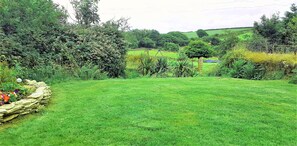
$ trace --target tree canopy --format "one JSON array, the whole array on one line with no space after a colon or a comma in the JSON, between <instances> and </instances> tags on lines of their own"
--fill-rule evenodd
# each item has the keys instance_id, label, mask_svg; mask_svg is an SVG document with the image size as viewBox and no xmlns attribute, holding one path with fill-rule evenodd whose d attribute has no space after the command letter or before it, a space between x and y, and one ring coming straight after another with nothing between
<instances>
[{"instance_id":1,"label":"tree canopy","mask_svg":"<svg viewBox=\"0 0 297 146\"><path fill-rule=\"evenodd\" d=\"M196 31L197 36L200 38L207 36L208 36L208 33L204 30L200 29Z\"/></svg>"}]
</instances>

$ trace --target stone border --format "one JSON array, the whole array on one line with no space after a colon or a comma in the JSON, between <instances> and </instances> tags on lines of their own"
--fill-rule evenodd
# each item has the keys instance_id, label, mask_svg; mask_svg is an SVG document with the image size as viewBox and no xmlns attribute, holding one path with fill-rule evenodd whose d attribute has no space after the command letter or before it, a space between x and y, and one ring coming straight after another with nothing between
<instances>
[{"instance_id":1,"label":"stone border","mask_svg":"<svg viewBox=\"0 0 297 146\"><path fill-rule=\"evenodd\" d=\"M0 106L0 125L4 123L12 120L20 116L21 116L32 113L37 112L46 105L47 105L51 96L51 91L49 86L48 86L43 82L36 82L35 80L31 81L29 80L25 80L26 84L30 87L36 88L36 91L29 96L24 99L19 100L21 101L14 102L10 104L6 104L2 106Z\"/></svg>"}]
</instances>

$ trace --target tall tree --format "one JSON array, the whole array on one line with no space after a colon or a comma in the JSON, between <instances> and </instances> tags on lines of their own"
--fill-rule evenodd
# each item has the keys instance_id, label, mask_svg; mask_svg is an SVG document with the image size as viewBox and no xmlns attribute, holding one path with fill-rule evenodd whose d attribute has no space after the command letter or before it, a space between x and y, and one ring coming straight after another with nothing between
<instances>
[{"instance_id":1,"label":"tall tree","mask_svg":"<svg viewBox=\"0 0 297 146\"><path fill-rule=\"evenodd\" d=\"M191 41L188 46L185 47L185 54L190 58L198 58L198 70L201 74L202 73L203 63L203 58L206 57L208 57L207 58L212 56L214 52L211 46L207 43L201 40L197 40L195 41Z\"/></svg>"},{"instance_id":2,"label":"tall tree","mask_svg":"<svg viewBox=\"0 0 297 146\"><path fill-rule=\"evenodd\" d=\"M97 24L101 21L100 20L98 12L98 4L99 0L71 0L71 3L75 11L75 17L77 21L78 24L89 26L92 25Z\"/></svg>"}]
</instances>

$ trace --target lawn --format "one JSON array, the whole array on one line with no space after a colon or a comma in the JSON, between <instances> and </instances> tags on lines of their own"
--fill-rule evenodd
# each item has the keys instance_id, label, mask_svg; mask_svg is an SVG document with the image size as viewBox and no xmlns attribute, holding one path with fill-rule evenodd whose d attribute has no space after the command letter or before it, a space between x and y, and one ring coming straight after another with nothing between
<instances>
[{"instance_id":1,"label":"lawn","mask_svg":"<svg viewBox=\"0 0 297 146\"><path fill-rule=\"evenodd\" d=\"M221 78L206 78L178 78L155 79L147 78L127 80L118 79L99 81L75 81L53 85L52 89L54 94L50 105L40 113L29 116L0 127L0 145L125 145L297 145L297 118L296 114L297 102L296 85L289 84L285 81L255 81Z\"/></svg>"}]
</instances>

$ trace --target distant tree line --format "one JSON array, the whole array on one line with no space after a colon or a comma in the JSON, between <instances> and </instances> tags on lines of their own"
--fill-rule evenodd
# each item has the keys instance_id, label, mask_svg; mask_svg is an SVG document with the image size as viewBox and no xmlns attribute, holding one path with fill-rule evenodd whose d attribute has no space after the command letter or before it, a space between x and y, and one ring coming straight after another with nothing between
<instances>
[{"instance_id":1,"label":"distant tree line","mask_svg":"<svg viewBox=\"0 0 297 146\"><path fill-rule=\"evenodd\" d=\"M166 34L161 34L156 30L142 30L137 29L126 32L125 33L125 37L128 44L128 48L134 49L137 48L158 48L169 49L169 51L179 51L178 50L174 49L171 50L171 46L174 48L176 48L178 46L185 46L189 43L189 39L187 36L180 32L170 32Z\"/></svg>"}]
</instances>

